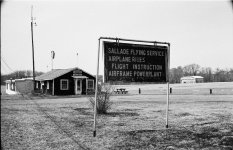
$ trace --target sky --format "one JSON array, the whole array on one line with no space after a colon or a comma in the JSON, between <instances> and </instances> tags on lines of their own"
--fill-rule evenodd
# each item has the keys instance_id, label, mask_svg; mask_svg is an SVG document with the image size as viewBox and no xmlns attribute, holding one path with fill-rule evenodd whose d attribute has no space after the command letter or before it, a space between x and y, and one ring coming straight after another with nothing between
<instances>
[{"instance_id":1,"label":"sky","mask_svg":"<svg viewBox=\"0 0 233 150\"><path fill-rule=\"evenodd\" d=\"M19 70L32 70L32 53L31 30L31 7L33 4L33 16L37 25L33 27L34 36L35 64L36 71L41 71L46 72L51 70L51 51L55 51L55 58L53 64L53 69L63 69L67 68L78 67L92 74L96 74L98 45L98 41L99 37L114 37L130 39L156 41L167 42L171 43L170 56L170 68L196 63L202 67L221 68L233 68L233 8L230 1L212 1L208 0L204 1L191 0L187 1L181 0L170 1L146 0L108 0L67 1L63 0L57 1L50 0L36 1L8 0L1 3L1 73L5 74ZM100 57L100 64L103 65L103 59ZM103 70L104 69L100 69L100 74Z\"/></svg>"}]
</instances>

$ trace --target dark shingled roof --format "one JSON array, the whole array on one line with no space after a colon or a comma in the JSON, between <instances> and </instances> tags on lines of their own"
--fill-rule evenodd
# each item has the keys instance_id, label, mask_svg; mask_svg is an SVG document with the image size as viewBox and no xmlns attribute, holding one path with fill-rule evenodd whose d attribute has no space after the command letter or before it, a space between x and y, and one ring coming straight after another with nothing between
<instances>
[{"instance_id":1,"label":"dark shingled roof","mask_svg":"<svg viewBox=\"0 0 233 150\"><path fill-rule=\"evenodd\" d=\"M35 80L40 81L48 80L52 80L65 74L76 69L82 70L84 72L83 70L76 67L77 68L62 69L54 69L50 71L35 78Z\"/></svg>"}]
</instances>

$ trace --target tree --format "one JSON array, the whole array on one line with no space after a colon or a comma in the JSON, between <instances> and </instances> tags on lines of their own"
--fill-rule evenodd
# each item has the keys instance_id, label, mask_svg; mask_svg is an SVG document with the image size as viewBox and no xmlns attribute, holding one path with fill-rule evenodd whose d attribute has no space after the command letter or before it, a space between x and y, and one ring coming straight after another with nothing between
<instances>
[{"instance_id":1,"label":"tree","mask_svg":"<svg viewBox=\"0 0 233 150\"><path fill-rule=\"evenodd\" d=\"M233 69L232 67L229 71L229 81L233 81Z\"/></svg>"},{"instance_id":2,"label":"tree","mask_svg":"<svg viewBox=\"0 0 233 150\"><path fill-rule=\"evenodd\" d=\"M185 76L196 76L197 74L200 70L200 65L196 64L192 64L184 66L183 71Z\"/></svg>"},{"instance_id":3,"label":"tree","mask_svg":"<svg viewBox=\"0 0 233 150\"><path fill-rule=\"evenodd\" d=\"M214 75L214 82L228 82L233 81L233 68L229 69L223 69L217 68Z\"/></svg>"},{"instance_id":4,"label":"tree","mask_svg":"<svg viewBox=\"0 0 233 150\"><path fill-rule=\"evenodd\" d=\"M213 80L213 76L212 69L209 67L204 68L206 67L204 67L200 69L199 75L203 77L204 77L204 81L207 82L212 82Z\"/></svg>"},{"instance_id":5,"label":"tree","mask_svg":"<svg viewBox=\"0 0 233 150\"><path fill-rule=\"evenodd\" d=\"M227 69L223 69L217 68L216 70L212 70L212 68L210 67L200 67L200 65L196 64L191 64L183 67L179 66L176 68L171 68L169 74L170 72L169 79L170 83L178 83L180 82L180 78L184 76L193 76L198 75L204 77L204 82L232 82L233 80L233 68Z\"/></svg>"},{"instance_id":6,"label":"tree","mask_svg":"<svg viewBox=\"0 0 233 150\"><path fill-rule=\"evenodd\" d=\"M12 72L14 73L7 74L5 75L1 74L1 85L4 85L6 80L14 79L18 79L32 77L32 71L26 70L21 70L17 71ZM36 71L35 74L35 76L39 76L40 75L45 73Z\"/></svg>"},{"instance_id":7,"label":"tree","mask_svg":"<svg viewBox=\"0 0 233 150\"><path fill-rule=\"evenodd\" d=\"M183 68L180 66L176 67L178 68L172 68L170 71L170 83L180 83L180 79L183 75Z\"/></svg>"}]
</instances>

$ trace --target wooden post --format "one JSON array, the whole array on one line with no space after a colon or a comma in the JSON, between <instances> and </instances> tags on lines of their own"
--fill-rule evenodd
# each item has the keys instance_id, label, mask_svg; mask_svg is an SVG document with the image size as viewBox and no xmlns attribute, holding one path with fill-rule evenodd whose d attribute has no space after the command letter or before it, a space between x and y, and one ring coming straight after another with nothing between
<instances>
[{"instance_id":1,"label":"wooden post","mask_svg":"<svg viewBox=\"0 0 233 150\"><path fill-rule=\"evenodd\" d=\"M167 103L166 116L166 128L168 128L168 120L169 106L169 82L167 82Z\"/></svg>"},{"instance_id":2,"label":"wooden post","mask_svg":"<svg viewBox=\"0 0 233 150\"><path fill-rule=\"evenodd\" d=\"M168 122L169 108L169 78L170 64L170 42L168 45L167 61L167 102L166 117L166 128L168 128Z\"/></svg>"}]
</instances>

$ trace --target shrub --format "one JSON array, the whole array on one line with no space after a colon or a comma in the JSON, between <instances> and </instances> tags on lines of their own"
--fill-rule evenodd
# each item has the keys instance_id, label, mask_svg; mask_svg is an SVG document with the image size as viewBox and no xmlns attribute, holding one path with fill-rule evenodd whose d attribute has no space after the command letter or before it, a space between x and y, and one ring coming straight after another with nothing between
<instances>
[{"instance_id":1,"label":"shrub","mask_svg":"<svg viewBox=\"0 0 233 150\"><path fill-rule=\"evenodd\" d=\"M112 87L109 85L98 85L98 89L97 92L98 90L97 99L97 114L107 114L107 111L110 110L113 103L112 102L110 99L111 96L113 91L114 91ZM89 101L91 106L93 109L94 111L95 101L95 97L89 97Z\"/></svg>"},{"instance_id":2,"label":"shrub","mask_svg":"<svg viewBox=\"0 0 233 150\"><path fill-rule=\"evenodd\" d=\"M93 89L87 89L87 95L94 95L95 94L95 90Z\"/></svg>"}]
</instances>

